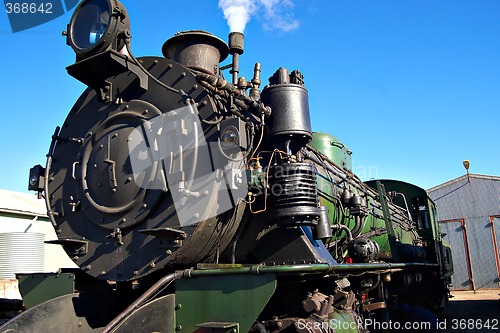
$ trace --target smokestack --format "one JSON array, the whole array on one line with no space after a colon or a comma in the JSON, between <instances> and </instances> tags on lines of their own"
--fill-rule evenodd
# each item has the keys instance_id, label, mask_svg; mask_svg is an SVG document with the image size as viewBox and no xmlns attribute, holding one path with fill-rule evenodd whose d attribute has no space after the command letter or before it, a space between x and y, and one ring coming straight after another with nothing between
<instances>
[{"instance_id":1,"label":"smokestack","mask_svg":"<svg viewBox=\"0 0 500 333\"><path fill-rule=\"evenodd\" d=\"M231 32L228 37L229 41L229 53L232 54L236 54L236 53L240 55L243 54L244 50L244 37L243 33L239 32Z\"/></svg>"},{"instance_id":2,"label":"smokestack","mask_svg":"<svg viewBox=\"0 0 500 333\"><path fill-rule=\"evenodd\" d=\"M230 72L233 76L233 83L235 86L238 82L239 66L239 57L244 51L244 37L243 33L239 32L231 32L228 37L229 41L229 53L233 56L232 67Z\"/></svg>"},{"instance_id":3,"label":"smokestack","mask_svg":"<svg viewBox=\"0 0 500 333\"><path fill-rule=\"evenodd\" d=\"M199 30L191 30L179 32L165 42L162 48L162 52L165 57L181 64L187 67L207 73L217 75L219 74L219 63L227 58L229 51L227 44L219 38L205 31Z\"/></svg>"}]
</instances>

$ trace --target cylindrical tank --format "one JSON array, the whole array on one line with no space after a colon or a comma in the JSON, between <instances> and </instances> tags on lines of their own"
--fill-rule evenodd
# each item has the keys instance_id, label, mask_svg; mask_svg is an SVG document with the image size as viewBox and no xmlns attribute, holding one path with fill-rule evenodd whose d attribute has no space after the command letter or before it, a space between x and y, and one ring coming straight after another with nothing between
<instances>
[{"instance_id":1,"label":"cylindrical tank","mask_svg":"<svg viewBox=\"0 0 500 333\"><path fill-rule=\"evenodd\" d=\"M401 244L399 248L400 253L400 257L402 261L423 262L425 261L427 255L425 249L421 247L410 245L412 244Z\"/></svg>"},{"instance_id":2,"label":"cylindrical tank","mask_svg":"<svg viewBox=\"0 0 500 333\"><path fill-rule=\"evenodd\" d=\"M264 104L271 107L272 111L271 118L267 121L266 128L267 138L271 140L277 139L281 142L289 141L288 145L292 152L301 148L311 140L312 135L308 99L308 93L303 84L291 83L295 81L291 78L295 72L289 73L286 69L280 68L273 76L270 80L271 84L262 91L261 98Z\"/></svg>"},{"instance_id":3,"label":"cylindrical tank","mask_svg":"<svg viewBox=\"0 0 500 333\"><path fill-rule=\"evenodd\" d=\"M176 34L165 42L162 48L163 55L167 58L175 61L187 67L217 75L219 71L218 64L228 57L229 49L227 44L219 38L207 32L200 30L192 30L188 31L183 31Z\"/></svg>"},{"instance_id":4,"label":"cylindrical tank","mask_svg":"<svg viewBox=\"0 0 500 333\"><path fill-rule=\"evenodd\" d=\"M45 236L43 233L21 232L11 232L9 233L0 233L0 278L5 279L15 279L15 273L25 273L44 272L44 240Z\"/></svg>"},{"instance_id":5,"label":"cylindrical tank","mask_svg":"<svg viewBox=\"0 0 500 333\"><path fill-rule=\"evenodd\" d=\"M351 156L352 152L339 140L334 136L326 133L318 132L314 132L311 144L313 147L325 155L333 162L339 166L352 171L352 161Z\"/></svg>"}]
</instances>

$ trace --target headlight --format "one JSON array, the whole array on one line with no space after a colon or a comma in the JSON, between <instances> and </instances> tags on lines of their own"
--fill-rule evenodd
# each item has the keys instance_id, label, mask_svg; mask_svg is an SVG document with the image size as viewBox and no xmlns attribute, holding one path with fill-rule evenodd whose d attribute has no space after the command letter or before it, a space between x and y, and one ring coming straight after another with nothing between
<instances>
[{"instance_id":1,"label":"headlight","mask_svg":"<svg viewBox=\"0 0 500 333\"><path fill-rule=\"evenodd\" d=\"M115 0L83 0L76 9L71 19L68 29L68 43L80 58L85 58L96 54L111 48L119 52L124 47L124 43L121 37L121 33L130 29L129 19L126 11L123 5Z\"/></svg>"}]
</instances>

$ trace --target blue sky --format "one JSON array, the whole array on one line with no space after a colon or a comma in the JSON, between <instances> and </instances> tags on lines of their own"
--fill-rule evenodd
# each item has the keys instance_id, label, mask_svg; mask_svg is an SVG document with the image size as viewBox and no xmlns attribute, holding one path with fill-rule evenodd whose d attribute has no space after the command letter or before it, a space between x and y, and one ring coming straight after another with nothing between
<instances>
[{"instance_id":1,"label":"blue sky","mask_svg":"<svg viewBox=\"0 0 500 333\"><path fill-rule=\"evenodd\" d=\"M364 180L374 177L399 179L429 188L464 174L463 159L470 159L472 173L500 176L499 129L500 119L500 1L420 0L286 0L289 6L271 18L260 9L252 17L245 30L245 50L240 63L242 76L251 77L254 61L262 64L262 77L264 82L279 66L302 71L309 93L313 130L331 133L345 143L353 152L354 171ZM0 93L3 129L0 133L2 163L0 163L0 188L26 192L30 166L43 164L54 128L62 124L68 112L85 87L66 73L65 67L74 62L74 54L61 35L71 17L71 12L45 24L22 32L12 34L4 7L0 3L0 61L2 65ZM161 47L164 41L180 30L201 29L209 31L226 40L229 29L217 1L197 0L174 1L156 0L143 1L123 0L131 18L132 50L136 56L154 55L161 56ZM286 23L295 28L287 32L279 28Z\"/></svg>"}]
</instances>

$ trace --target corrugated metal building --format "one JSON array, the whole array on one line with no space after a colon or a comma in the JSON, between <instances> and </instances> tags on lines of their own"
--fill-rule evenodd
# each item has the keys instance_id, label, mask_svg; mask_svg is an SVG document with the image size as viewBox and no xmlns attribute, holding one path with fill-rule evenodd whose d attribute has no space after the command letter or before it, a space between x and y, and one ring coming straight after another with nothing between
<instances>
[{"instance_id":1,"label":"corrugated metal building","mask_svg":"<svg viewBox=\"0 0 500 333\"><path fill-rule=\"evenodd\" d=\"M500 177L471 174L469 179L467 174L427 190L429 195L436 203L442 232L447 234L444 239L451 243L455 274L452 277L452 289L483 289L500 287L500 260L499 256L500 238Z\"/></svg>"},{"instance_id":2,"label":"corrugated metal building","mask_svg":"<svg viewBox=\"0 0 500 333\"><path fill-rule=\"evenodd\" d=\"M45 241L58 239L55 231L46 214L46 209L44 200L38 200L34 194L28 194L0 189L0 233L30 232L41 233L45 234ZM43 272L56 272L61 268L74 268L78 266L70 259L60 245L50 244L44 244L44 268Z\"/></svg>"}]
</instances>

